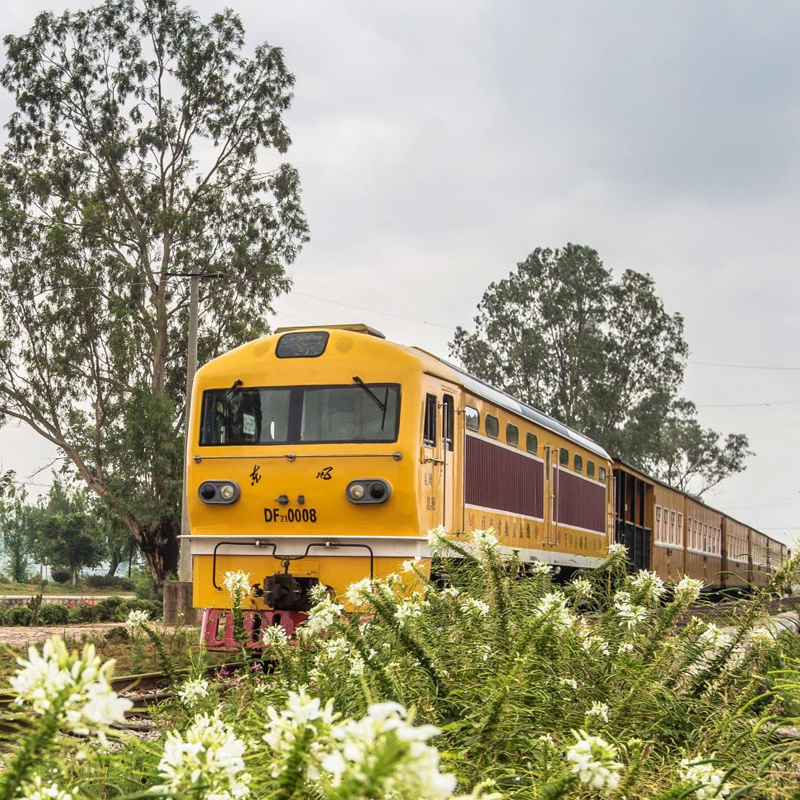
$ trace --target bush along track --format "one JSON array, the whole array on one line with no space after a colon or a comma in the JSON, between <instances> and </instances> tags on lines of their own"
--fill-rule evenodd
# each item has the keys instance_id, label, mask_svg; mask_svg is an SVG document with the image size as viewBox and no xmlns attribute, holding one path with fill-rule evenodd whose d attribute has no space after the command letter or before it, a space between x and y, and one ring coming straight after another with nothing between
<instances>
[{"instance_id":1,"label":"bush along track","mask_svg":"<svg viewBox=\"0 0 800 800\"><path fill-rule=\"evenodd\" d=\"M267 675L258 662L232 676L209 681L202 663L154 713L162 737L145 742L109 728L126 710L107 684L112 667L99 664L91 649L69 655L56 636L41 655L33 648L11 683L20 713L27 716L26 738L6 748L7 767L0 777L0 798L176 798L302 800L498 798L651 798L655 800L796 797L800 748L774 735L777 727L796 724L800 706L800 649L794 632L776 637L760 614L771 594L797 577L800 558L786 562L769 586L745 605L739 623L727 631L696 619L680 625L703 587L689 578L667 587L653 573L626 574L624 549L613 545L602 567L557 587L547 564L522 565L515 556L502 553L491 531L475 532L472 541L455 543L433 530L429 540L449 581L443 586L432 584L412 560L398 576L353 584L343 599L319 592L309 618L291 642L278 627L264 631L265 654L272 667ZM240 615L246 575L226 575L234 616ZM131 613L131 628L152 639L160 634L143 612Z\"/></svg>"}]
</instances>

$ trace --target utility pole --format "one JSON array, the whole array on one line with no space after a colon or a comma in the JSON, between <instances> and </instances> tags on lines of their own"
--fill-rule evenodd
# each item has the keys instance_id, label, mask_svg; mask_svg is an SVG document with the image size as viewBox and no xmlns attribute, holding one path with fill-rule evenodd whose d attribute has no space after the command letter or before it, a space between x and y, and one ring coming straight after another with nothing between
<instances>
[{"instance_id":1,"label":"utility pole","mask_svg":"<svg viewBox=\"0 0 800 800\"><path fill-rule=\"evenodd\" d=\"M179 582L192 582L192 571L191 542L187 538L190 534L190 528L188 514L187 460L190 441L190 421L192 396L194 379L197 368L197 343L200 273L190 273L190 297L185 408L185 446L183 476L183 483L180 548L179 553Z\"/></svg>"}]
</instances>

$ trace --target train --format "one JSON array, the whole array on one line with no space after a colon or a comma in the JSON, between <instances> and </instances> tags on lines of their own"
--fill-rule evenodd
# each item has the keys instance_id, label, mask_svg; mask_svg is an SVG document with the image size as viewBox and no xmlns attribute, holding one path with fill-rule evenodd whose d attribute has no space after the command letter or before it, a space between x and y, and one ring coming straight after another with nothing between
<instances>
[{"instance_id":1,"label":"train","mask_svg":"<svg viewBox=\"0 0 800 800\"><path fill-rule=\"evenodd\" d=\"M282 328L209 361L196 374L192 393L187 452L187 503L195 607L203 610L201 636L208 648L236 647L223 576L234 569L247 572L253 584L244 604L247 643L257 647L262 627L280 624L291 634L312 606L312 589L320 583L341 598L350 584L366 577L378 578L400 571L403 562L414 558L429 573L428 530L441 527L457 541L477 529L493 528L501 546L517 552L524 563L546 561L566 580L575 570L595 567L605 559L610 542L625 544L633 569L652 569L665 579L676 580L685 575L702 579L708 590L763 586L788 553L785 545L615 458L590 438L423 349L392 342L366 324Z\"/></svg>"}]
</instances>

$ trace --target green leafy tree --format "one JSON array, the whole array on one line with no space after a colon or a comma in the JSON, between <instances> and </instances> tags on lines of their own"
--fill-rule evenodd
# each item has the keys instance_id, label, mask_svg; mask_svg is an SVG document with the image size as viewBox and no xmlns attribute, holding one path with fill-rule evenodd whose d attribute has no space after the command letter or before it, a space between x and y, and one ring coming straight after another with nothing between
<instances>
[{"instance_id":1,"label":"green leafy tree","mask_svg":"<svg viewBox=\"0 0 800 800\"><path fill-rule=\"evenodd\" d=\"M85 12L39 15L27 35L5 37L6 55L0 82L17 100L0 161L0 420L19 420L56 445L81 479L121 517L142 549L156 585L177 568L188 306L188 273L201 274L199 352L200 362L266 331L265 317L275 296L290 286L285 271L308 236L300 201L298 173L277 159L291 144L282 116L291 103L293 80L279 49L263 44L244 55L244 31L239 17L231 11L216 13L207 24L172 0L110 0Z\"/></svg>"},{"instance_id":2,"label":"green leafy tree","mask_svg":"<svg viewBox=\"0 0 800 800\"><path fill-rule=\"evenodd\" d=\"M474 333L458 326L449 351L470 371L597 440L615 454L681 488L701 494L729 475L744 469L749 450L744 434L732 434L725 438L698 423L694 405L678 397L688 353L681 315L667 313L650 276L627 269L617 282L594 250L585 246L569 244L562 249L535 249L508 277L489 285L478 307Z\"/></svg>"},{"instance_id":3,"label":"green leafy tree","mask_svg":"<svg viewBox=\"0 0 800 800\"><path fill-rule=\"evenodd\" d=\"M26 504L26 494L24 488L19 488L15 483L15 476L13 470L0 475L0 534L2 541L5 567L12 581L21 582L27 580L31 564L29 534L28 526L30 518L30 509Z\"/></svg>"},{"instance_id":4,"label":"green leafy tree","mask_svg":"<svg viewBox=\"0 0 800 800\"><path fill-rule=\"evenodd\" d=\"M76 584L80 570L86 567L97 567L107 556L106 541L102 527L95 514L87 490L73 491L56 481L45 498L31 510L30 531L32 550L42 562L54 568L67 568L72 576L72 583Z\"/></svg>"}]
</instances>

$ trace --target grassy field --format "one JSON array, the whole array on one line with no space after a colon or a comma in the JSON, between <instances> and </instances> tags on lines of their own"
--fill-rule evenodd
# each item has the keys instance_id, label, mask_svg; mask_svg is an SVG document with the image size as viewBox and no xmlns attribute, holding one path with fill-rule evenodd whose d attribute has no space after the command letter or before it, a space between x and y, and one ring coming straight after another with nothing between
<instances>
[{"instance_id":1,"label":"grassy field","mask_svg":"<svg viewBox=\"0 0 800 800\"><path fill-rule=\"evenodd\" d=\"M52 581L43 586L21 582L0 582L0 597L7 595L33 595L37 594L70 596L75 595L101 596L118 595L126 595L133 596L134 592L130 590L122 590L117 587L107 588L100 588L90 587L80 583L73 587L71 583L60 584Z\"/></svg>"}]
</instances>

